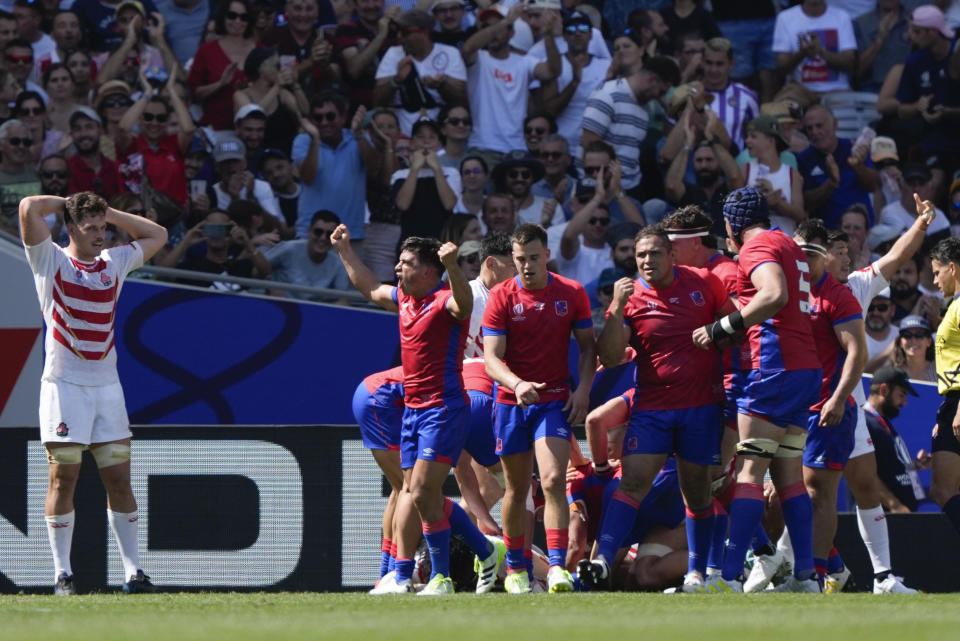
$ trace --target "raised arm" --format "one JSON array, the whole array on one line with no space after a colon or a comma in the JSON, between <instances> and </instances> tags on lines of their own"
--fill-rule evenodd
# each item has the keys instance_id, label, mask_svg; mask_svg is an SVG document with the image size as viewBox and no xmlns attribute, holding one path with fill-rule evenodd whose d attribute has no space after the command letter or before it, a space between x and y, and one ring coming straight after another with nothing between
<instances>
[{"instance_id":1,"label":"raised arm","mask_svg":"<svg viewBox=\"0 0 960 641\"><path fill-rule=\"evenodd\" d=\"M341 224L331 233L331 243L338 253L352 284L367 299L388 311L398 311L398 306L393 297L393 287L380 282L379 278L365 265L354 252L350 243L350 234L346 225Z\"/></svg>"},{"instance_id":2,"label":"raised arm","mask_svg":"<svg viewBox=\"0 0 960 641\"><path fill-rule=\"evenodd\" d=\"M620 364L629 339L630 329L624 323L624 312L626 304L633 292L634 284L630 278L625 277L618 280L614 285L613 300L609 309L609 315L602 331L597 340L597 350L600 361L604 367L611 368Z\"/></svg>"},{"instance_id":3,"label":"raised arm","mask_svg":"<svg viewBox=\"0 0 960 641\"><path fill-rule=\"evenodd\" d=\"M446 307L449 313L458 320L465 320L471 316L473 305L473 294L469 282L457 263L457 246L450 241L442 245L438 251L439 256L447 271L448 280L453 295L447 302Z\"/></svg>"},{"instance_id":4,"label":"raised arm","mask_svg":"<svg viewBox=\"0 0 960 641\"><path fill-rule=\"evenodd\" d=\"M506 17L498 22L492 25L478 29L463 45L461 51L461 55L466 65L470 66L476 63L478 51L485 47L497 34L510 28L515 21L524 9L524 3L516 3L509 11Z\"/></svg>"},{"instance_id":5,"label":"raised arm","mask_svg":"<svg viewBox=\"0 0 960 641\"><path fill-rule=\"evenodd\" d=\"M128 233L140 246L143 252L144 262L149 260L166 244L168 236L167 230L158 224L142 216L128 213L109 207L106 213L106 222L112 224Z\"/></svg>"},{"instance_id":6,"label":"raised arm","mask_svg":"<svg viewBox=\"0 0 960 641\"><path fill-rule=\"evenodd\" d=\"M20 201L19 210L20 233L24 246L37 246L50 236L50 231L44 219L47 215L56 213L62 216L64 211L65 198L54 196L47 196L40 195L26 197Z\"/></svg>"},{"instance_id":7,"label":"raised arm","mask_svg":"<svg viewBox=\"0 0 960 641\"><path fill-rule=\"evenodd\" d=\"M887 253L875 262L875 267L882 277L889 281L894 275L901 265L917 253L924 242L927 230L935 217L935 210L931 201L921 201L919 197L915 192L914 197L918 215L909 229L901 235ZM922 214L928 211L932 213L928 220Z\"/></svg>"}]
</instances>

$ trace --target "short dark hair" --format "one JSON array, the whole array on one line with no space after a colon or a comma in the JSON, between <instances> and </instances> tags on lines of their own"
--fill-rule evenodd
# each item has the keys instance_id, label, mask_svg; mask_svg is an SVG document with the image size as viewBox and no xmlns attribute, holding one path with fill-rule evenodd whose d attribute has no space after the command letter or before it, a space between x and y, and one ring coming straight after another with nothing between
<instances>
[{"instance_id":1,"label":"short dark hair","mask_svg":"<svg viewBox=\"0 0 960 641\"><path fill-rule=\"evenodd\" d=\"M42 4L33 0L15 0L13 4L14 7L26 8L29 9L38 15L42 15Z\"/></svg>"},{"instance_id":2,"label":"short dark hair","mask_svg":"<svg viewBox=\"0 0 960 641\"><path fill-rule=\"evenodd\" d=\"M318 221L330 222L338 225L342 222L338 215L329 210L319 210L314 213L310 221L309 227L311 227Z\"/></svg>"},{"instance_id":3,"label":"short dark hair","mask_svg":"<svg viewBox=\"0 0 960 641\"><path fill-rule=\"evenodd\" d=\"M511 243L520 245L522 246L537 240L541 241L544 247L547 247L548 239L546 230L539 225L532 223L526 223L519 226L513 233L511 237Z\"/></svg>"},{"instance_id":4,"label":"short dark hair","mask_svg":"<svg viewBox=\"0 0 960 641\"><path fill-rule=\"evenodd\" d=\"M47 155L43 157L38 166L38 168L43 167L47 161L52 159L60 161L67 165L68 176L71 172L70 166L67 158L63 154L59 153L53 153Z\"/></svg>"},{"instance_id":5,"label":"short dark hair","mask_svg":"<svg viewBox=\"0 0 960 641\"><path fill-rule=\"evenodd\" d=\"M464 157L460 162L459 167L459 171L462 173L464 165L467 161L472 160L480 163L485 173L489 173L489 168L488 163L480 156L475 154L471 154Z\"/></svg>"},{"instance_id":6,"label":"short dark hair","mask_svg":"<svg viewBox=\"0 0 960 641\"><path fill-rule=\"evenodd\" d=\"M590 153L606 153L613 161L617 158L615 150L610 144L602 140L597 139L589 142L582 150L583 155Z\"/></svg>"},{"instance_id":7,"label":"short dark hair","mask_svg":"<svg viewBox=\"0 0 960 641\"><path fill-rule=\"evenodd\" d=\"M670 86L676 86L680 84L681 77L678 65L671 58L664 56L655 56L643 62L643 69L652 73L659 77L663 82Z\"/></svg>"},{"instance_id":8,"label":"short dark hair","mask_svg":"<svg viewBox=\"0 0 960 641\"><path fill-rule=\"evenodd\" d=\"M66 72L71 79L71 83L75 83L74 76L71 70L62 62L57 62L49 65L42 73L42 84L45 89L51 76L55 71L62 70Z\"/></svg>"},{"instance_id":9,"label":"short dark hair","mask_svg":"<svg viewBox=\"0 0 960 641\"><path fill-rule=\"evenodd\" d=\"M839 230L827 229L827 246L828 248L835 243L840 242L849 243L849 235L843 231Z\"/></svg>"},{"instance_id":10,"label":"short dark hair","mask_svg":"<svg viewBox=\"0 0 960 641\"><path fill-rule=\"evenodd\" d=\"M930 252L929 257L944 265L950 263L960 266L960 238L946 238L940 241L934 246Z\"/></svg>"},{"instance_id":11,"label":"short dark hair","mask_svg":"<svg viewBox=\"0 0 960 641\"><path fill-rule=\"evenodd\" d=\"M810 218L798 224L796 231L796 235L800 236L806 243L813 243L826 246L828 242L829 234L822 219L816 218Z\"/></svg>"},{"instance_id":12,"label":"short dark hair","mask_svg":"<svg viewBox=\"0 0 960 641\"><path fill-rule=\"evenodd\" d=\"M699 230L704 228L711 229L714 223L713 219L697 205L686 205L673 212L659 223L664 230L679 229ZM717 249L718 245L716 238L711 232L700 238L702 245L711 249Z\"/></svg>"},{"instance_id":13,"label":"short dark hair","mask_svg":"<svg viewBox=\"0 0 960 641\"><path fill-rule=\"evenodd\" d=\"M101 196L92 192L80 192L68 197L64 205L64 219L66 223L80 224L85 218L90 217L103 215L107 212L108 205L105 199Z\"/></svg>"},{"instance_id":14,"label":"short dark hair","mask_svg":"<svg viewBox=\"0 0 960 641\"><path fill-rule=\"evenodd\" d=\"M266 216L265 212L256 200L233 199L224 213L235 223L239 226L248 229L252 223L254 216Z\"/></svg>"},{"instance_id":15,"label":"short dark hair","mask_svg":"<svg viewBox=\"0 0 960 641\"><path fill-rule=\"evenodd\" d=\"M495 232L485 237L481 242L480 258L483 262L488 256L498 256L503 257L512 255L512 245L510 236L502 232Z\"/></svg>"},{"instance_id":16,"label":"short dark hair","mask_svg":"<svg viewBox=\"0 0 960 641\"><path fill-rule=\"evenodd\" d=\"M841 215L841 225L842 223L842 216L851 213L859 214L863 218L865 229L869 230L871 225L868 211L863 203L851 203Z\"/></svg>"},{"instance_id":17,"label":"short dark hair","mask_svg":"<svg viewBox=\"0 0 960 641\"><path fill-rule=\"evenodd\" d=\"M516 209L515 203L513 199L510 195L500 192L495 192L486 196L482 205L481 210L483 214L487 213L487 204L491 198L497 198L506 200L510 202L515 213Z\"/></svg>"},{"instance_id":18,"label":"short dark hair","mask_svg":"<svg viewBox=\"0 0 960 641\"><path fill-rule=\"evenodd\" d=\"M165 109L167 114L170 114L172 112L172 108L170 104L166 98L160 95L152 95L147 101L147 105L154 104L158 104L162 105Z\"/></svg>"},{"instance_id":19,"label":"short dark hair","mask_svg":"<svg viewBox=\"0 0 960 641\"><path fill-rule=\"evenodd\" d=\"M672 242L667 234L659 224L648 225L640 229L637 233L634 239L635 244L644 238L655 237L662 239L666 245L668 249L672 249Z\"/></svg>"},{"instance_id":20,"label":"short dark hair","mask_svg":"<svg viewBox=\"0 0 960 641\"><path fill-rule=\"evenodd\" d=\"M445 268L439 258L438 251L441 246L440 241L435 238L411 236L404 240L399 251L409 251L416 255L420 264L425 265L433 266L439 275L444 274Z\"/></svg>"},{"instance_id":21,"label":"short dark hair","mask_svg":"<svg viewBox=\"0 0 960 641\"><path fill-rule=\"evenodd\" d=\"M325 90L315 94L310 101L311 114L312 116L312 110L321 107L325 104L329 103L334 105L340 115L346 114L349 107L349 103L346 97L342 94L338 92L330 90Z\"/></svg>"},{"instance_id":22,"label":"short dark hair","mask_svg":"<svg viewBox=\"0 0 960 641\"><path fill-rule=\"evenodd\" d=\"M558 133L558 126L555 118L549 114L544 112L532 112L524 119L523 123L524 129L531 120L538 118L542 118L548 120L548 133Z\"/></svg>"},{"instance_id":23,"label":"short dark hair","mask_svg":"<svg viewBox=\"0 0 960 641\"><path fill-rule=\"evenodd\" d=\"M24 39L19 37L11 40L4 44L3 49L4 53L14 48L23 48L30 49L32 52L32 47L31 43Z\"/></svg>"},{"instance_id":24,"label":"short dark hair","mask_svg":"<svg viewBox=\"0 0 960 641\"><path fill-rule=\"evenodd\" d=\"M242 4L245 8L247 17L246 26L243 34L244 38L249 38L253 35L256 22L256 17L252 12L250 4L245 0L221 0L213 19L215 25L214 30L217 35L226 35L226 28L225 24L226 18L226 14L230 9L231 3L236 2Z\"/></svg>"}]
</instances>

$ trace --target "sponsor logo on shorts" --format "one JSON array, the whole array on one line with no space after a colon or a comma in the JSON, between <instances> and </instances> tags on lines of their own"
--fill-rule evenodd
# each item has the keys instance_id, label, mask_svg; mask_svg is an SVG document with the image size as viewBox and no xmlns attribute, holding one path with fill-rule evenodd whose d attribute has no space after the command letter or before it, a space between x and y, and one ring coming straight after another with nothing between
<instances>
[{"instance_id":1,"label":"sponsor logo on shorts","mask_svg":"<svg viewBox=\"0 0 960 641\"><path fill-rule=\"evenodd\" d=\"M555 311L557 316L566 316L568 313L568 306L566 300L559 300L555 302Z\"/></svg>"},{"instance_id":2,"label":"sponsor logo on shorts","mask_svg":"<svg viewBox=\"0 0 960 641\"><path fill-rule=\"evenodd\" d=\"M558 436L566 438L568 435L568 431L564 428L558 428L557 431Z\"/></svg>"},{"instance_id":3,"label":"sponsor logo on shorts","mask_svg":"<svg viewBox=\"0 0 960 641\"><path fill-rule=\"evenodd\" d=\"M65 423L61 422L56 428L55 432L57 436L61 437L65 437L69 434L69 429Z\"/></svg>"},{"instance_id":4,"label":"sponsor logo on shorts","mask_svg":"<svg viewBox=\"0 0 960 641\"><path fill-rule=\"evenodd\" d=\"M503 443L502 438L497 438L496 441L496 449L498 452L503 450Z\"/></svg>"},{"instance_id":5,"label":"sponsor logo on shorts","mask_svg":"<svg viewBox=\"0 0 960 641\"><path fill-rule=\"evenodd\" d=\"M434 456L435 452L433 448L424 448L422 451L422 455L426 457L430 457Z\"/></svg>"}]
</instances>

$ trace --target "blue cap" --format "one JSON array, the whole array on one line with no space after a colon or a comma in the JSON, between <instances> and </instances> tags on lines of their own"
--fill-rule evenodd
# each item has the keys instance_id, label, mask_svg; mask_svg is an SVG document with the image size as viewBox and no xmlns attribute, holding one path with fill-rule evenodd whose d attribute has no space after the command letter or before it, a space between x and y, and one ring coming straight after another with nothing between
<instances>
[{"instance_id":1,"label":"blue cap","mask_svg":"<svg viewBox=\"0 0 960 641\"><path fill-rule=\"evenodd\" d=\"M766 199L760 191L753 187L744 187L731 192L727 197L723 206L723 216L730 225L736 240L740 239L742 232L749 227L769 221L770 214Z\"/></svg>"},{"instance_id":2,"label":"blue cap","mask_svg":"<svg viewBox=\"0 0 960 641\"><path fill-rule=\"evenodd\" d=\"M926 318L916 315L908 315L901 319L899 326L899 333L912 329L921 329L929 334L932 333L932 328Z\"/></svg>"}]
</instances>

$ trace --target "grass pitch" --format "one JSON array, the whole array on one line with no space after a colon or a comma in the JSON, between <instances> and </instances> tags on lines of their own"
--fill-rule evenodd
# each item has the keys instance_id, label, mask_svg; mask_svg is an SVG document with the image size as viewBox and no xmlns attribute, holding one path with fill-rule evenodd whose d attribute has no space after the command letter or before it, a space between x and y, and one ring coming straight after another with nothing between
<instances>
[{"instance_id":1,"label":"grass pitch","mask_svg":"<svg viewBox=\"0 0 960 641\"><path fill-rule=\"evenodd\" d=\"M622 639L713 641L759 639L780 640L909 641L956 639L960 632L960 598L956 595L877 596L866 594L832 595L671 595L649 594L483 595L459 594L449 598L421 598L413 595L376 597L363 594L269 593L185 593L149 595L89 595L67 598L22 595L0 597L0 639L6 641L57 638L73 641L191 640L272 641L323 639L378 641L434 639L504 641L523 638L539 641Z\"/></svg>"}]
</instances>

